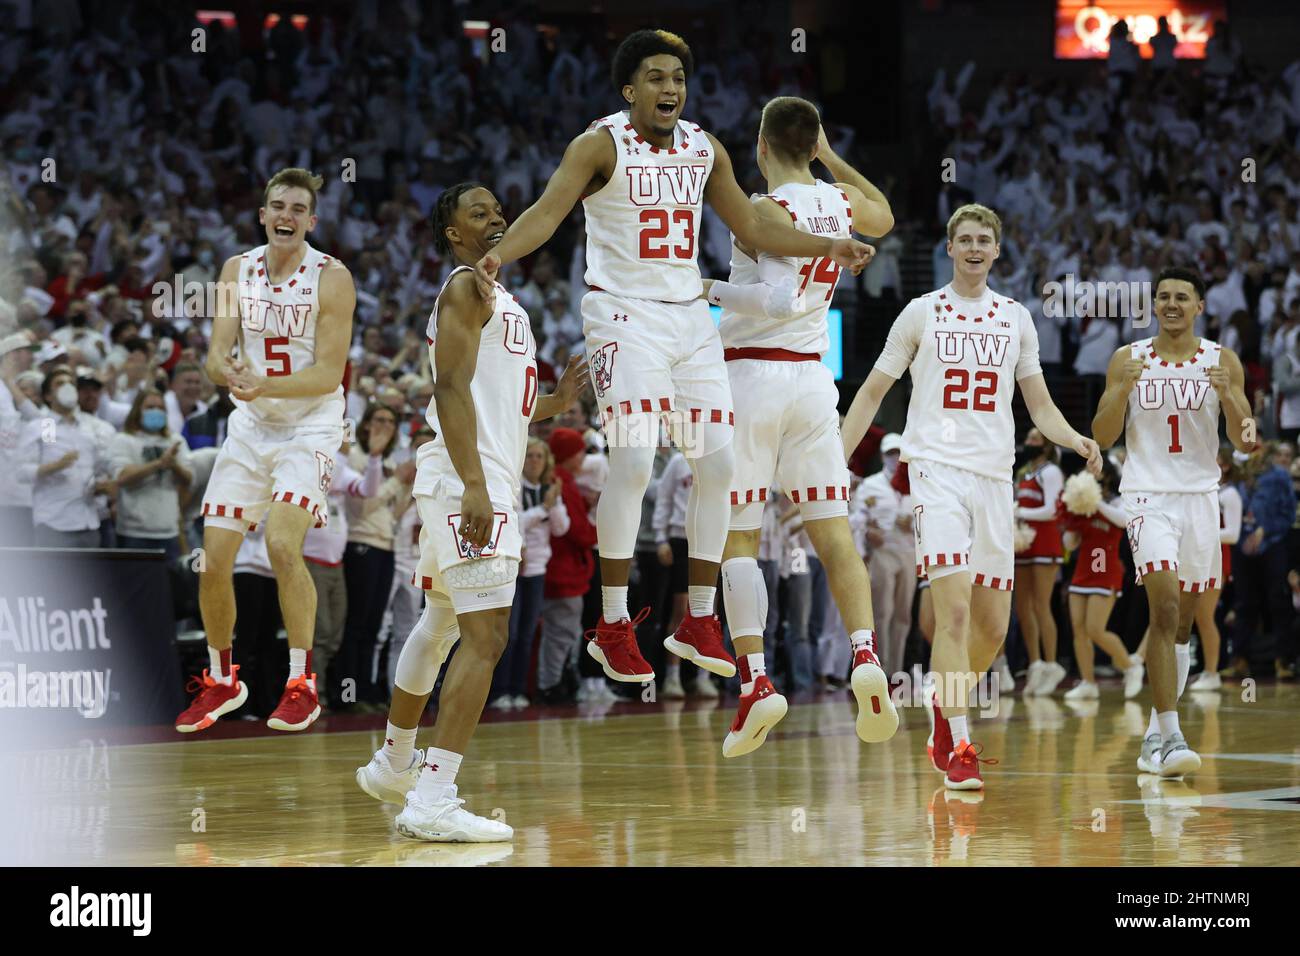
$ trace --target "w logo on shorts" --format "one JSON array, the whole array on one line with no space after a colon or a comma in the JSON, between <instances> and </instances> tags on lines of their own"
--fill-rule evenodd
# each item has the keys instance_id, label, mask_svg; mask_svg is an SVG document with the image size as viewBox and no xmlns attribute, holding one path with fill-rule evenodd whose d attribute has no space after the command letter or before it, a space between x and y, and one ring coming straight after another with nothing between
<instances>
[{"instance_id":1,"label":"w logo on shorts","mask_svg":"<svg viewBox=\"0 0 1300 956\"><path fill-rule=\"evenodd\" d=\"M463 559L476 559L495 555L502 530L507 520L507 514L503 512L494 512L494 525L490 541L486 545L477 546L470 543L461 536L458 530L461 513L449 514L446 520L456 545L459 556Z\"/></svg>"},{"instance_id":2,"label":"w logo on shorts","mask_svg":"<svg viewBox=\"0 0 1300 956\"><path fill-rule=\"evenodd\" d=\"M316 454L318 465L318 482L320 490L323 494L328 494L335 467L334 457L318 450Z\"/></svg>"},{"instance_id":3,"label":"w logo on shorts","mask_svg":"<svg viewBox=\"0 0 1300 956\"><path fill-rule=\"evenodd\" d=\"M1143 516L1138 516L1131 521L1127 526L1127 532L1131 551L1135 554L1138 550L1140 529L1143 521Z\"/></svg>"},{"instance_id":4,"label":"w logo on shorts","mask_svg":"<svg viewBox=\"0 0 1300 956\"><path fill-rule=\"evenodd\" d=\"M618 349L618 344L612 342L602 346L591 354L589 362L590 373L597 396L602 398L612 385L612 379L614 356Z\"/></svg>"}]
</instances>

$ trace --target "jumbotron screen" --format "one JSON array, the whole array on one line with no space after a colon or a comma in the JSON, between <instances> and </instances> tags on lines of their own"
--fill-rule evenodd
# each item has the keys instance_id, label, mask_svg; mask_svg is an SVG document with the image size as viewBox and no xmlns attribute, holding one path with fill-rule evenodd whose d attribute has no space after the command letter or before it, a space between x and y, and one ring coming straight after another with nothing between
<instances>
[{"instance_id":1,"label":"jumbotron screen","mask_svg":"<svg viewBox=\"0 0 1300 956\"><path fill-rule=\"evenodd\" d=\"M1158 18L1166 16L1171 31L1178 40L1174 55L1180 59L1204 59L1205 45L1211 35L1214 22L1227 19L1226 0L1194 0L1190 2L1167 0L1109 0L1103 3L1090 3L1083 0L1057 0L1055 32L1055 56L1059 59L1103 59L1109 55L1109 33L1120 18L1127 22L1131 36L1144 59L1152 59L1153 53L1149 40L1158 31Z\"/></svg>"},{"instance_id":2,"label":"jumbotron screen","mask_svg":"<svg viewBox=\"0 0 1300 956\"><path fill-rule=\"evenodd\" d=\"M831 370L836 381L840 381L843 376L842 319L842 310L832 307L828 311L827 320L830 345L825 355L822 356L822 363ZM715 325L720 324L722 311L720 307L713 305L709 305Z\"/></svg>"}]
</instances>

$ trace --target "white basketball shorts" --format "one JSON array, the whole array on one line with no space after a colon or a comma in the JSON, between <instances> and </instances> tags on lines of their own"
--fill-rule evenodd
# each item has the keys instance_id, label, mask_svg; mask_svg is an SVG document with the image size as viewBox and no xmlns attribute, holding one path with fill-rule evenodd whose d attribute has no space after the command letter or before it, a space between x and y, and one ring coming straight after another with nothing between
<instances>
[{"instance_id":1,"label":"white basketball shorts","mask_svg":"<svg viewBox=\"0 0 1300 956\"><path fill-rule=\"evenodd\" d=\"M1014 489L1010 481L1000 481L963 469L926 460L913 459L908 466L911 492L915 503L913 529L916 542L917 576L933 579L969 569L973 585L1011 591L1014 580Z\"/></svg>"},{"instance_id":2,"label":"white basketball shorts","mask_svg":"<svg viewBox=\"0 0 1300 956\"><path fill-rule=\"evenodd\" d=\"M493 501L494 523L487 544L481 548L472 547L459 533L461 512L459 496L416 495L416 505L422 523L419 546L420 559L411 581L413 586L447 596L457 614L512 606L515 588L514 575L506 585L485 578L482 588L451 587L445 580L445 573L452 567L502 556L514 562L516 575L522 552L522 540L514 505Z\"/></svg>"},{"instance_id":3,"label":"white basketball shorts","mask_svg":"<svg viewBox=\"0 0 1300 956\"><path fill-rule=\"evenodd\" d=\"M731 529L758 530L769 488L774 482L798 504L804 521L847 515L850 480L839 429L838 394L831 371L819 361L776 361L756 359L735 359L726 363L733 395L741 398L736 404L734 449L736 462L730 498L733 507Z\"/></svg>"},{"instance_id":4,"label":"white basketball shorts","mask_svg":"<svg viewBox=\"0 0 1300 956\"><path fill-rule=\"evenodd\" d=\"M1128 518L1127 532L1136 570L1136 579L1140 583L1144 574L1164 570L1176 571L1181 590L1194 593L1222 586L1222 552L1219 539L1220 519L1218 494L1215 490L1201 493L1173 493L1131 492L1121 495Z\"/></svg>"}]
</instances>

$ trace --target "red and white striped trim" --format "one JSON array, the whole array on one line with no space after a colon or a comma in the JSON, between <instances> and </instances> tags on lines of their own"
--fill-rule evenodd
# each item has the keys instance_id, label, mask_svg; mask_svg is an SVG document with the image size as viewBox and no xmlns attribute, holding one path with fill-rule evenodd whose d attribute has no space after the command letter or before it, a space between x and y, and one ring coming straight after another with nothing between
<instances>
[{"instance_id":1,"label":"red and white striped trim","mask_svg":"<svg viewBox=\"0 0 1300 956\"><path fill-rule=\"evenodd\" d=\"M999 298L994 294L992 298L992 308L983 316L979 316L969 317L962 313L956 313L952 306L946 302L946 293L940 292L938 297L943 303L943 309L950 313L954 314L957 319L964 321L972 318L974 322L981 322L986 318L994 318L997 314L1000 304Z\"/></svg>"},{"instance_id":2,"label":"red and white striped trim","mask_svg":"<svg viewBox=\"0 0 1300 956\"><path fill-rule=\"evenodd\" d=\"M796 504L802 501L813 502L821 500L848 500L848 486L840 486L828 485L824 486L808 487L802 491L795 489L790 492L791 500Z\"/></svg>"},{"instance_id":3,"label":"red and white striped trim","mask_svg":"<svg viewBox=\"0 0 1300 956\"><path fill-rule=\"evenodd\" d=\"M1154 561L1149 562L1144 565L1137 566L1135 569L1137 581L1141 581L1143 575L1159 571L1177 571L1179 564L1175 561L1162 560L1158 562Z\"/></svg>"},{"instance_id":4,"label":"red and white striped trim","mask_svg":"<svg viewBox=\"0 0 1300 956\"><path fill-rule=\"evenodd\" d=\"M725 417L725 423L734 427L734 411L729 410L690 408L688 412L690 421L696 423L703 421L716 424L722 424Z\"/></svg>"},{"instance_id":5,"label":"red and white striped trim","mask_svg":"<svg viewBox=\"0 0 1300 956\"><path fill-rule=\"evenodd\" d=\"M797 223L798 219L796 214L787 201L773 194L764 194L765 197L773 201L783 208L790 216L793 222Z\"/></svg>"},{"instance_id":6,"label":"red and white striped trim","mask_svg":"<svg viewBox=\"0 0 1300 956\"><path fill-rule=\"evenodd\" d=\"M636 413L672 412L672 400L667 397L660 397L656 399L643 398L636 400L629 400L606 406L602 411L602 419L607 422L619 415L628 415Z\"/></svg>"},{"instance_id":7,"label":"red and white striped trim","mask_svg":"<svg viewBox=\"0 0 1300 956\"><path fill-rule=\"evenodd\" d=\"M202 516L228 517L238 520L243 518L243 508L224 504L213 505L205 502L202 509Z\"/></svg>"},{"instance_id":8,"label":"red and white striped trim","mask_svg":"<svg viewBox=\"0 0 1300 956\"><path fill-rule=\"evenodd\" d=\"M662 149L649 143L638 133L636 133L632 124L628 123L624 125L624 130L632 132L634 141L641 145L646 145L651 152L657 154L662 152L668 155L676 155L687 150L691 144L688 135L683 133L682 140L680 146L666 149Z\"/></svg>"},{"instance_id":9,"label":"red and white striped trim","mask_svg":"<svg viewBox=\"0 0 1300 956\"><path fill-rule=\"evenodd\" d=\"M1011 591L1014 583L1014 578L1010 577L999 577L987 576L982 573L976 573L972 581L972 585L986 587L997 590Z\"/></svg>"},{"instance_id":10,"label":"red and white striped trim","mask_svg":"<svg viewBox=\"0 0 1300 956\"><path fill-rule=\"evenodd\" d=\"M311 502L307 496L303 495L295 496L292 492L273 493L272 501L294 504L310 513L316 519L315 528L324 528L328 519L327 516L323 517L317 504Z\"/></svg>"},{"instance_id":11,"label":"red and white striped trim","mask_svg":"<svg viewBox=\"0 0 1300 956\"><path fill-rule=\"evenodd\" d=\"M433 581L431 577L418 575L418 572L413 572L410 582L411 585L419 588L424 591L433 590Z\"/></svg>"},{"instance_id":12,"label":"red and white striped trim","mask_svg":"<svg viewBox=\"0 0 1300 956\"><path fill-rule=\"evenodd\" d=\"M924 577L927 569L931 566L939 567L964 565L969 563L969 554L955 553L940 553L936 555L923 555L921 562L917 566L918 577Z\"/></svg>"},{"instance_id":13,"label":"red and white striped trim","mask_svg":"<svg viewBox=\"0 0 1300 956\"><path fill-rule=\"evenodd\" d=\"M731 505L747 504L757 502L766 502L768 489L764 487L765 488L749 489L738 491L733 490L730 494Z\"/></svg>"},{"instance_id":14,"label":"red and white striped trim","mask_svg":"<svg viewBox=\"0 0 1300 956\"><path fill-rule=\"evenodd\" d=\"M1181 368L1185 365L1195 365L1201 355L1206 351L1204 345L1198 347L1197 351L1190 360L1183 362L1172 363L1173 368ZM1159 358L1153 346L1149 349L1149 358L1158 362L1161 367L1168 367L1172 364L1167 361Z\"/></svg>"},{"instance_id":15,"label":"red and white striped trim","mask_svg":"<svg viewBox=\"0 0 1300 956\"><path fill-rule=\"evenodd\" d=\"M1213 589L1218 586L1218 582L1216 578L1211 578L1206 581L1201 581L1191 582L1180 580L1180 590L1184 592L1193 593L1199 593Z\"/></svg>"}]
</instances>

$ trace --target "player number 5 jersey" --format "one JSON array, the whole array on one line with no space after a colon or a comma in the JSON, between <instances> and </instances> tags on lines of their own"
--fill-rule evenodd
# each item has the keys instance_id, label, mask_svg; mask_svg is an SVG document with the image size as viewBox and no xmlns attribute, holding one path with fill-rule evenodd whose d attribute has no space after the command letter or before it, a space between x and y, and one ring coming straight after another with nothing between
<instances>
[{"instance_id":1,"label":"player number 5 jersey","mask_svg":"<svg viewBox=\"0 0 1300 956\"><path fill-rule=\"evenodd\" d=\"M697 262L698 242L705 185L713 165L714 151L702 128L679 119L674 132L674 146L664 149L651 145L636 132L624 111L596 120L590 128L605 128L613 138L617 160L612 176L603 187L583 199L587 238L587 265L585 278L588 285L616 295L670 302L683 302L698 298L703 288Z\"/></svg>"},{"instance_id":2,"label":"player number 5 jersey","mask_svg":"<svg viewBox=\"0 0 1300 956\"><path fill-rule=\"evenodd\" d=\"M1197 352L1188 362L1170 363L1157 357L1151 338L1132 343L1130 353L1133 358L1145 358L1149 364L1128 396L1125 444L1127 452L1122 473L1121 492L1205 493L1219 489L1220 472L1217 460L1220 401L1207 376L1207 370L1221 363L1222 346L1202 337Z\"/></svg>"}]
</instances>

